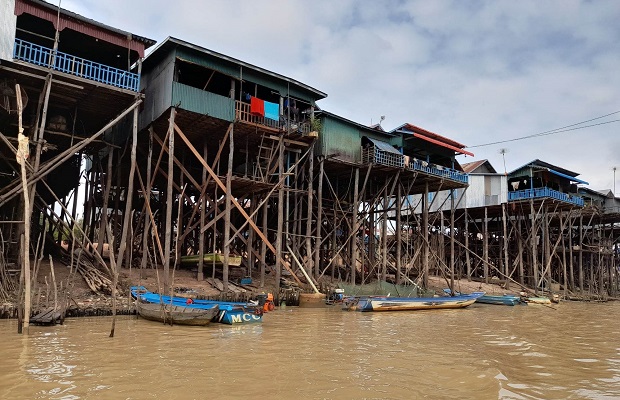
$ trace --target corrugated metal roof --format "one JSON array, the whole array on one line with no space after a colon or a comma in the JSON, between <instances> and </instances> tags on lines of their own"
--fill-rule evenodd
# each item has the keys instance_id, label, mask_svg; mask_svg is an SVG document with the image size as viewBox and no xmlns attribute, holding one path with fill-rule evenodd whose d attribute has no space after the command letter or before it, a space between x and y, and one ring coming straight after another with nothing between
<instances>
[{"instance_id":1,"label":"corrugated metal roof","mask_svg":"<svg viewBox=\"0 0 620 400\"><path fill-rule=\"evenodd\" d=\"M492 174L493 173L497 173L495 169L493 167L488 160L484 159L482 160L476 161L468 163L463 163L462 165L463 171L467 173L471 173L486 163L488 164L488 167Z\"/></svg>"},{"instance_id":2,"label":"corrugated metal roof","mask_svg":"<svg viewBox=\"0 0 620 400\"><path fill-rule=\"evenodd\" d=\"M461 149L466 147L465 145L443 136L429 131L423 128L417 126L410 123L405 123L391 132L393 132L397 130L406 133L416 133L427 137Z\"/></svg>"},{"instance_id":3,"label":"corrugated metal roof","mask_svg":"<svg viewBox=\"0 0 620 400\"><path fill-rule=\"evenodd\" d=\"M363 136L362 139L362 144L366 144L369 142L373 144L376 147L383 151L401 155L401 153L391 145L389 143L367 137L368 136Z\"/></svg>"},{"instance_id":4,"label":"corrugated metal roof","mask_svg":"<svg viewBox=\"0 0 620 400\"><path fill-rule=\"evenodd\" d=\"M585 181L579 179L573 176L568 175L552 169L551 168L547 168L546 170L554 174L568 179L573 182L584 184L588 185L589 183Z\"/></svg>"},{"instance_id":5,"label":"corrugated metal roof","mask_svg":"<svg viewBox=\"0 0 620 400\"><path fill-rule=\"evenodd\" d=\"M176 46L181 46L188 49L235 64L245 68L251 69L258 72L289 83L312 93L316 95L316 101L327 97L327 94L312 87L296 80L254 65L197 45L169 36L154 49L143 62L143 66L158 62L158 59Z\"/></svg>"},{"instance_id":6,"label":"corrugated metal roof","mask_svg":"<svg viewBox=\"0 0 620 400\"><path fill-rule=\"evenodd\" d=\"M474 154L463 149L467 146L445 137L409 123L406 123L391 131L391 133L397 132L403 134L408 134L420 139L452 150L458 153L466 155L474 156Z\"/></svg>"},{"instance_id":7,"label":"corrugated metal roof","mask_svg":"<svg viewBox=\"0 0 620 400\"><path fill-rule=\"evenodd\" d=\"M580 175L580 174L552 164L542 161L540 159L536 159L519 167L508 173L512 174L521 169L528 167L536 167L554 169L552 170L558 171L566 175L573 177Z\"/></svg>"},{"instance_id":8,"label":"corrugated metal roof","mask_svg":"<svg viewBox=\"0 0 620 400\"><path fill-rule=\"evenodd\" d=\"M61 31L66 28L127 48L134 50L142 57L144 57L144 50L157 42L153 40L111 27L67 10L60 8L60 19L58 22L58 7L41 0L16 0L15 7L15 15L20 15L26 13L52 22L55 28Z\"/></svg>"}]
</instances>

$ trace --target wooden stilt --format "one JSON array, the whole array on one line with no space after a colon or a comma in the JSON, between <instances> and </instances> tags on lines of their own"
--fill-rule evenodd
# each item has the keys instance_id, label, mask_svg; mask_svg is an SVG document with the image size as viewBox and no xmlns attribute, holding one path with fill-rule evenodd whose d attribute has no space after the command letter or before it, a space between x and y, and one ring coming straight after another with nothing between
<instances>
[{"instance_id":1,"label":"wooden stilt","mask_svg":"<svg viewBox=\"0 0 620 400\"><path fill-rule=\"evenodd\" d=\"M317 193L317 213L315 237L314 248L314 274L315 278L318 278L320 271L321 257L320 250L321 252L322 234L322 230L323 198L324 160L322 156L319 162L318 184Z\"/></svg>"},{"instance_id":2,"label":"wooden stilt","mask_svg":"<svg viewBox=\"0 0 620 400\"><path fill-rule=\"evenodd\" d=\"M232 176L234 156L234 128L230 130L229 141L229 151L227 168L226 189L226 201L224 234L223 253L224 257L223 270L223 288L224 292L228 292L229 274L230 246L231 212L232 210L231 204L232 192Z\"/></svg>"},{"instance_id":3,"label":"wooden stilt","mask_svg":"<svg viewBox=\"0 0 620 400\"><path fill-rule=\"evenodd\" d=\"M401 222L402 214L402 188L399 182L397 188L396 201L396 205L395 216L396 220L395 224L396 236L396 258L395 262L396 274L396 283L397 285L401 283L402 255L402 220Z\"/></svg>"},{"instance_id":4,"label":"wooden stilt","mask_svg":"<svg viewBox=\"0 0 620 400\"><path fill-rule=\"evenodd\" d=\"M468 281L471 281L471 273L472 275L471 267L471 263L469 247L469 214L466 206L464 213L464 234L465 238L464 239L466 251L465 250L466 264L466 272Z\"/></svg>"},{"instance_id":5,"label":"wooden stilt","mask_svg":"<svg viewBox=\"0 0 620 400\"><path fill-rule=\"evenodd\" d=\"M351 255L350 265L351 271L351 284L356 285L356 276L358 253L358 242L357 242L359 227L359 219L358 215L360 194L358 191L359 185L359 168L355 168L354 174L354 182L352 191L353 195L353 201L351 213L352 222ZM363 277L364 263L362 260L361 270ZM333 241L335 242L336 238L334 234Z\"/></svg>"},{"instance_id":6,"label":"wooden stilt","mask_svg":"<svg viewBox=\"0 0 620 400\"><path fill-rule=\"evenodd\" d=\"M488 269L489 261L489 244L488 221L488 208L484 206L483 236L483 257L484 263L483 268L484 282L487 283L489 282L489 267Z\"/></svg>"},{"instance_id":7,"label":"wooden stilt","mask_svg":"<svg viewBox=\"0 0 620 400\"><path fill-rule=\"evenodd\" d=\"M317 268L312 268L314 259L313 254L312 238L313 232L312 228L313 216L313 203L314 191L313 187L314 169L314 146L311 146L309 155L308 166L308 177L307 200L306 229L305 241L306 249L306 270L309 275L313 275L313 271L317 271ZM314 274L315 278L318 278L318 274Z\"/></svg>"},{"instance_id":8,"label":"wooden stilt","mask_svg":"<svg viewBox=\"0 0 620 400\"><path fill-rule=\"evenodd\" d=\"M429 277L429 259L430 255L429 240L429 200L428 202L429 194L429 189L428 182L425 182L425 187L424 196L422 200L423 214L421 231L423 240L423 275L422 284L424 289L428 289Z\"/></svg>"},{"instance_id":9,"label":"wooden stilt","mask_svg":"<svg viewBox=\"0 0 620 400\"><path fill-rule=\"evenodd\" d=\"M163 270L164 274L163 279L164 293L166 294L170 293L170 263L172 236L172 212L174 204L173 199L174 160L174 140L175 136L174 127L174 123L176 112L173 106L170 111L168 134L169 139L168 148L168 165L167 176L166 199L165 229L164 236L164 251Z\"/></svg>"}]
</instances>

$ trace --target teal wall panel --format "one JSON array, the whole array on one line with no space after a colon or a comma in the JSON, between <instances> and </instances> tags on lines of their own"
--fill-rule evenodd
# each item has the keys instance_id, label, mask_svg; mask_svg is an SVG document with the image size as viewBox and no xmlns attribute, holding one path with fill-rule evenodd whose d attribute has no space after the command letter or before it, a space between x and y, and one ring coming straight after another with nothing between
<instances>
[{"instance_id":1,"label":"teal wall panel","mask_svg":"<svg viewBox=\"0 0 620 400\"><path fill-rule=\"evenodd\" d=\"M172 104L178 104L180 108L190 111L218 118L230 122L234 121L234 110L235 104L234 100L227 97L222 96L193 87L174 82L172 93Z\"/></svg>"}]
</instances>

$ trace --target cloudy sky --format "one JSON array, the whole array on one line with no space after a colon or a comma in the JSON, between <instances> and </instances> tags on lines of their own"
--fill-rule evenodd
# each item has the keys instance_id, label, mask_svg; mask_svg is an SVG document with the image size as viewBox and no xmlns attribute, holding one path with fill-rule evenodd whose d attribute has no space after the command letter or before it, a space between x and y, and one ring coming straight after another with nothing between
<instances>
[{"instance_id":1,"label":"cloudy sky","mask_svg":"<svg viewBox=\"0 0 620 400\"><path fill-rule=\"evenodd\" d=\"M321 108L363 124L377 123L384 115L383 127L389 131L407 121L470 146L475 158L459 156L460 163L488 158L498 171L504 170L500 149L505 149L506 169L510 171L537 158L579 173L592 189L614 188L612 166L620 167L620 122L610 122L620 119L620 2L615 0L460 1L426 0L422 1L286 0L277 1L223 0L62 0L62 7L118 28L161 41L170 35L299 80L328 94L319 104ZM477 145L529 136L588 121L570 128L599 124L585 128L481 147ZM616 189L620 193L620 169L617 174Z\"/></svg>"}]
</instances>

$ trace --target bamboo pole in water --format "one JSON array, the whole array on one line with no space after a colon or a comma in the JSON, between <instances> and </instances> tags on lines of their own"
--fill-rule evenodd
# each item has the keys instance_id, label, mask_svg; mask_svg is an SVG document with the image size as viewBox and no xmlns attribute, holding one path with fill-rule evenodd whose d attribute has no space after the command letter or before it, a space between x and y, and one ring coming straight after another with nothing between
<instances>
[{"instance_id":1,"label":"bamboo pole in water","mask_svg":"<svg viewBox=\"0 0 620 400\"><path fill-rule=\"evenodd\" d=\"M16 84L15 90L16 94L18 113L18 151L16 155L17 162L20 164L22 185L24 204L23 216L24 226L23 253L22 275L24 280L24 313L23 328L28 334L31 303L31 296L30 257L29 253L30 243L31 209L28 188L26 165L26 160L29 156L28 143L29 141L27 137L23 135L22 116L23 108L20 85Z\"/></svg>"}]
</instances>

